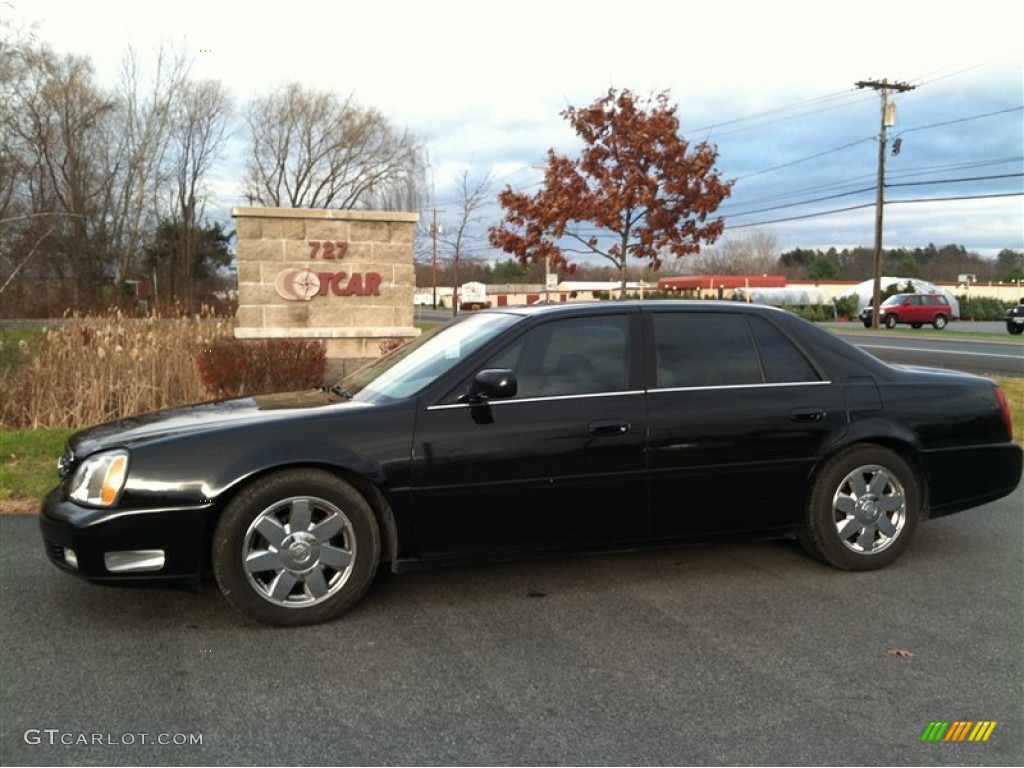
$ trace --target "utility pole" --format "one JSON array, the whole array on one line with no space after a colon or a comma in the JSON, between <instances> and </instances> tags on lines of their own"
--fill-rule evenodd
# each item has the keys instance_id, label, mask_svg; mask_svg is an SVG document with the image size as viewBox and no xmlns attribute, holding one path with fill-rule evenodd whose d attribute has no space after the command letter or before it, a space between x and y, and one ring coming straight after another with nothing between
<instances>
[{"instance_id":1,"label":"utility pole","mask_svg":"<svg viewBox=\"0 0 1024 768\"><path fill-rule=\"evenodd\" d=\"M437 236L438 232L437 217L437 210L435 206L433 209L433 216L431 228L432 240L432 276L433 294L432 305L433 309L437 310Z\"/></svg>"},{"instance_id":2,"label":"utility pole","mask_svg":"<svg viewBox=\"0 0 1024 768\"><path fill-rule=\"evenodd\" d=\"M887 135L887 128L894 124L895 105L890 105L888 98L889 91L905 92L916 88L906 83L890 83L886 80L858 81L855 85L859 88L871 88L879 92L881 99L881 123L879 139L877 193L876 191L876 215L874 241L874 257L872 315L872 328L876 330L879 326L879 310L881 291L881 270L882 254L885 166Z\"/></svg>"}]
</instances>

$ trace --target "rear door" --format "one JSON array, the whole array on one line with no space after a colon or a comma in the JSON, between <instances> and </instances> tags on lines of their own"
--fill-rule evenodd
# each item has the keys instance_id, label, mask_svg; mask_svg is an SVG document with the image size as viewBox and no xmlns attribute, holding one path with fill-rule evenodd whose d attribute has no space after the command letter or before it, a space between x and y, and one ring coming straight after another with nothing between
<instances>
[{"instance_id":1,"label":"rear door","mask_svg":"<svg viewBox=\"0 0 1024 768\"><path fill-rule=\"evenodd\" d=\"M652 529L656 537L709 534L720 531L777 529L795 523L802 514L808 476L826 440L845 427L845 405L839 388L828 381L781 329L762 316L723 311L657 311L646 314L645 328L650 338L649 451Z\"/></svg>"}]
</instances>

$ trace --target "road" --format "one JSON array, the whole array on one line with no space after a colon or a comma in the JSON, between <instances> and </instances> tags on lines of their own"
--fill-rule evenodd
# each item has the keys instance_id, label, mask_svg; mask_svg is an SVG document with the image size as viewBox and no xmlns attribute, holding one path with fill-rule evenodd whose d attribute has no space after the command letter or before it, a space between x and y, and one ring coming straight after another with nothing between
<instances>
[{"instance_id":1,"label":"road","mask_svg":"<svg viewBox=\"0 0 1024 768\"><path fill-rule=\"evenodd\" d=\"M837 335L888 362L949 368L971 372L1019 377L1024 376L1024 343L1019 337L993 338L972 338L972 332L919 334L911 330L904 332L899 330L861 331L845 332L839 328L834 328ZM967 325L957 322L957 326Z\"/></svg>"},{"instance_id":2,"label":"road","mask_svg":"<svg viewBox=\"0 0 1024 768\"><path fill-rule=\"evenodd\" d=\"M888 570L859 574L841 573L809 559L790 541L725 543L710 546L448 569L380 578L356 612L330 625L291 630L257 627L235 614L212 586L197 594L94 587L57 572L44 558L33 517L0 517L0 764L263 765L579 765L740 764L763 765L1020 765L1024 757L1023 489L1009 499L922 525L909 552ZM935 720L990 720L999 723L985 743L921 743L922 732ZM201 746L141 744L146 739L201 736Z\"/></svg>"}]
</instances>

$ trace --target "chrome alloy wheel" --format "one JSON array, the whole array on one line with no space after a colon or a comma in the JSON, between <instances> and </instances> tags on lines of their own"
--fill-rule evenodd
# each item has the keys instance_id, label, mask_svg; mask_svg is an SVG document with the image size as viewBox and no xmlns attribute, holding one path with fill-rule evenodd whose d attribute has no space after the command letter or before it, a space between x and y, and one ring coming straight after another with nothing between
<instances>
[{"instance_id":1,"label":"chrome alloy wheel","mask_svg":"<svg viewBox=\"0 0 1024 768\"><path fill-rule=\"evenodd\" d=\"M874 554L884 551L897 540L905 526L907 518L906 492L897 477L885 467L873 464L858 467L849 473L838 486L832 500L833 518L839 538L846 548L857 554Z\"/></svg>"},{"instance_id":2,"label":"chrome alloy wheel","mask_svg":"<svg viewBox=\"0 0 1024 768\"><path fill-rule=\"evenodd\" d=\"M306 608L328 599L343 587L351 574L356 554L355 536L351 521L338 507L322 498L307 496L295 496L282 499L262 511L248 527L242 549L243 567L249 582L261 597L278 606L289 608Z\"/></svg>"}]
</instances>

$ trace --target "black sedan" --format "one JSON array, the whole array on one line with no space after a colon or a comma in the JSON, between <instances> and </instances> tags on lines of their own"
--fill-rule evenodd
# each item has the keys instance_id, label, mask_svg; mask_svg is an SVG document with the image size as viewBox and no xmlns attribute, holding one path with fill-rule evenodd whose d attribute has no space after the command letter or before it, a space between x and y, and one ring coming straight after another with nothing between
<instances>
[{"instance_id":1,"label":"black sedan","mask_svg":"<svg viewBox=\"0 0 1024 768\"><path fill-rule=\"evenodd\" d=\"M1024 333L1024 297L1020 302L1015 306L1007 310L1005 316L1005 321L1008 332L1013 335L1019 335Z\"/></svg>"},{"instance_id":2,"label":"black sedan","mask_svg":"<svg viewBox=\"0 0 1024 768\"><path fill-rule=\"evenodd\" d=\"M728 302L609 302L484 311L460 317L327 388L197 405L99 425L72 436L59 463L61 482L42 503L41 527L47 553L57 567L95 582L196 585L212 571L227 599L245 615L283 626L319 622L339 616L362 598L382 561L395 570L426 564L563 551L620 548L731 535L767 537L796 534L812 556L844 570L885 567L904 552L920 520L972 508L1011 493L1022 476L1022 450L1012 441L1009 411L1003 392L990 380L964 374L889 366L807 322L780 310Z\"/></svg>"}]
</instances>

